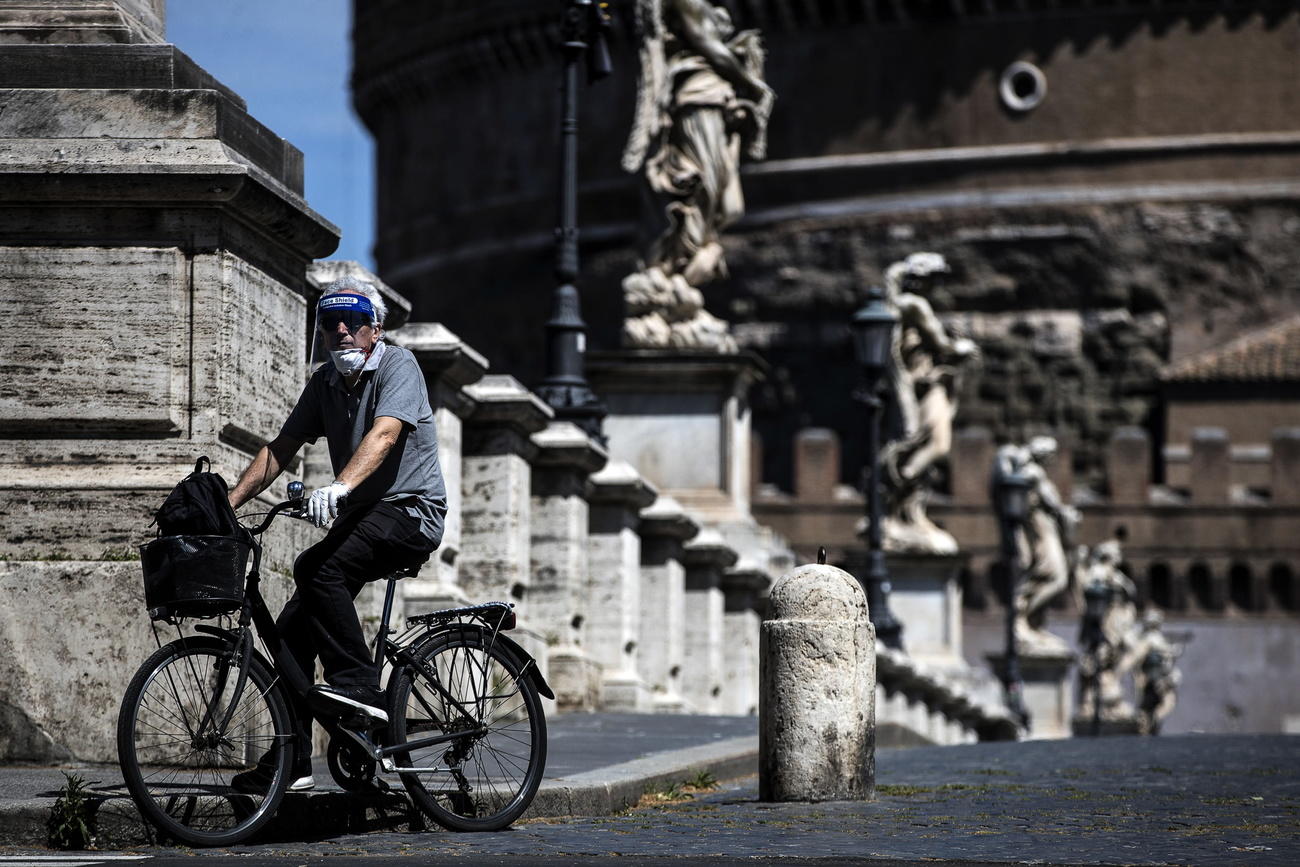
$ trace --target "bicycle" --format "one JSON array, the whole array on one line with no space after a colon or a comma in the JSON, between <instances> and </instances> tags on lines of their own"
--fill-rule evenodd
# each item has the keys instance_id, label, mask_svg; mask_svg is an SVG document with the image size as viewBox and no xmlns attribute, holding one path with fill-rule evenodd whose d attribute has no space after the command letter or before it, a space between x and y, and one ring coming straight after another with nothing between
<instances>
[{"instance_id":1,"label":"bicycle","mask_svg":"<svg viewBox=\"0 0 1300 867\"><path fill-rule=\"evenodd\" d=\"M348 791L385 786L377 772L397 773L417 808L451 831L487 831L507 828L528 808L540 784L546 760L546 726L539 696L555 697L532 657L504 632L515 627L513 605L499 601L410 617L401 636L389 627L397 580L418 574L419 565L388 575L383 611L375 644L375 667L390 670L385 695L388 723L371 724L339 717L339 706L310 697L311 682L280 642L275 622L260 592L261 536L282 511L301 518L303 485L294 481L287 500L272 507L258 527L242 527L245 537L168 537L199 552L190 560L176 558L191 571L171 575L172 585L161 591L163 570L142 554L149 611L158 649L135 674L124 695L117 726L118 755L127 788L145 819L166 835L195 846L231 845L251 837L273 818L287 790L295 757L293 692L308 700L312 716L329 732L328 767L335 780ZM266 778L265 791L238 790L232 778L253 769ZM193 634L184 634L185 620L216 617L220 625L196 623ZM179 637L163 644L159 622L175 626ZM195 563L224 574L224 590ZM254 631L271 658L254 645Z\"/></svg>"}]
</instances>

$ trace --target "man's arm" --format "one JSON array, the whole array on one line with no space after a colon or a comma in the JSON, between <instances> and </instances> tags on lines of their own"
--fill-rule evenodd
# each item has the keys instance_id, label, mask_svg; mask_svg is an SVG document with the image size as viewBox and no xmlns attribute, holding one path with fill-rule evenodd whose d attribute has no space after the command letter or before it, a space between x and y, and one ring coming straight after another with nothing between
<instances>
[{"instance_id":1,"label":"man's arm","mask_svg":"<svg viewBox=\"0 0 1300 867\"><path fill-rule=\"evenodd\" d=\"M280 474L301 447L303 442L281 434L272 441L262 447L241 475L234 488L230 491L228 498L232 508L237 509L266 489Z\"/></svg>"},{"instance_id":2,"label":"man's arm","mask_svg":"<svg viewBox=\"0 0 1300 867\"><path fill-rule=\"evenodd\" d=\"M350 490L354 490L382 464L400 437L403 429L403 422L390 416L377 416L348 463L338 475L336 480L346 485Z\"/></svg>"}]
</instances>

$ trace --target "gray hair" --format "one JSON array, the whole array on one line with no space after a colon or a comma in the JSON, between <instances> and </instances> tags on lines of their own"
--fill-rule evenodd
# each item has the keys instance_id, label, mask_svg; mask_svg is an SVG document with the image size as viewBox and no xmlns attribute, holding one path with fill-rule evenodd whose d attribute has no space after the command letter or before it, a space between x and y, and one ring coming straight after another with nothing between
<instances>
[{"instance_id":1,"label":"gray hair","mask_svg":"<svg viewBox=\"0 0 1300 867\"><path fill-rule=\"evenodd\" d=\"M375 313L375 324L382 326L387 314L387 307L380 292L374 285L355 276L349 275L340 278L325 286L322 292L322 296L341 292L359 294L365 297L370 301Z\"/></svg>"}]
</instances>

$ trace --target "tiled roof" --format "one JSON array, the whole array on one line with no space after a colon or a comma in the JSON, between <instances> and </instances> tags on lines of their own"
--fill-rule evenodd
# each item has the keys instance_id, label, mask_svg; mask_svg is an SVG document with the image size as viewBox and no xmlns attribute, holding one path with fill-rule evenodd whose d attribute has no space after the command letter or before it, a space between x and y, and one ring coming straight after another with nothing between
<instances>
[{"instance_id":1,"label":"tiled roof","mask_svg":"<svg viewBox=\"0 0 1300 867\"><path fill-rule=\"evenodd\" d=\"M1224 344L1166 366L1159 377L1165 382L1300 382L1300 314L1270 326L1244 334Z\"/></svg>"}]
</instances>

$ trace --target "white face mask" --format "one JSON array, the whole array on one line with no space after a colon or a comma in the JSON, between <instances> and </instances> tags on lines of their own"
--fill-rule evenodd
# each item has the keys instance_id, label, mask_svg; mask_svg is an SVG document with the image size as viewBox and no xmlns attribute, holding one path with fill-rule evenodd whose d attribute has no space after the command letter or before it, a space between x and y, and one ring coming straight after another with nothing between
<instances>
[{"instance_id":1,"label":"white face mask","mask_svg":"<svg viewBox=\"0 0 1300 867\"><path fill-rule=\"evenodd\" d=\"M354 374L362 370L367 360L368 354L365 350L357 348L349 348L330 352L334 364L339 373L345 376Z\"/></svg>"}]
</instances>

